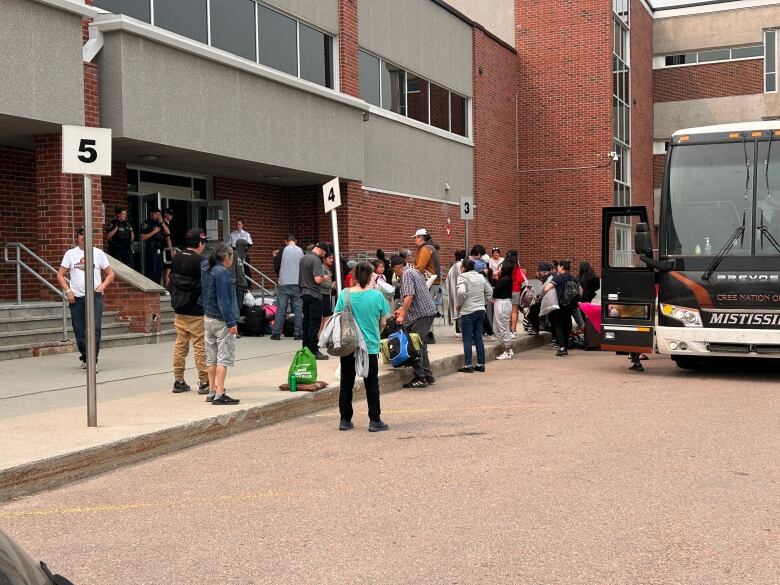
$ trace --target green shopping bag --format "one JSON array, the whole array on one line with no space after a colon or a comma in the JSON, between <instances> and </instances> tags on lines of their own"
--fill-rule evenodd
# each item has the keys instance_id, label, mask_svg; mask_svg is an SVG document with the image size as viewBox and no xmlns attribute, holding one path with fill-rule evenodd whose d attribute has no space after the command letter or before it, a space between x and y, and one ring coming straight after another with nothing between
<instances>
[{"instance_id":1,"label":"green shopping bag","mask_svg":"<svg viewBox=\"0 0 780 585\"><path fill-rule=\"evenodd\" d=\"M297 351L291 364L288 373L288 381L294 375L298 384L310 384L317 381L317 366L315 356L309 349L305 347Z\"/></svg>"}]
</instances>

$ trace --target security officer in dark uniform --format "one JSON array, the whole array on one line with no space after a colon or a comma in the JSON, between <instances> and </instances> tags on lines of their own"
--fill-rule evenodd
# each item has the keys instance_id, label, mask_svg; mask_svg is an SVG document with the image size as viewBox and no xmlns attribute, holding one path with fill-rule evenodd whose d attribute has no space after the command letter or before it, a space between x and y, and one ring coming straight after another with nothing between
<instances>
[{"instance_id":1,"label":"security officer in dark uniform","mask_svg":"<svg viewBox=\"0 0 780 585\"><path fill-rule=\"evenodd\" d=\"M163 286L167 288L171 269L171 264L174 254L170 225L174 218L173 210L169 208L164 208L162 211L162 224L167 231L164 248L168 250L167 265L165 261L166 256L163 254Z\"/></svg>"},{"instance_id":2,"label":"security officer in dark uniform","mask_svg":"<svg viewBox=\"0 0 780 585\"><path fill-rule=\"evenodd\" d=\"M166 245L167 239L170 235L167 225L163 223L161 213L159 208L152 208L149 212L149 217L141 225L141 240L145 242L145 257L144 274L155 283L160 284L163 271L163 263L162 252Z\"/></svg>"},{"instance_id":3,"label":"security officer in dark uniform","mask_svg":"<svg viewBox=\"0 0 780 585\"><path fill-rule=\"evenodd\" d=\"M113 257L119 260L131 268L134 268L134 264L132 250L132 243L135 239L134 231L127 219L127 210L122 207L116 207L116 217L105 227L106 239L108 243L108 253Z\"/></svg>"}]
</instances>

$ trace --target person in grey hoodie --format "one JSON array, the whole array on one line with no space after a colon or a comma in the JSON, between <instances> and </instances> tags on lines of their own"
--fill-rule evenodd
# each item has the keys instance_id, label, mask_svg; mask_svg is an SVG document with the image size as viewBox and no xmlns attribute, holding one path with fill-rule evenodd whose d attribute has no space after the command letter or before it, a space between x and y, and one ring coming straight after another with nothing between
<instances>
[{"instance_id":1,"label":"person in grey hoodie","mask_svg":"<svg viewBox=\"0 0 780 585\"><path fill-rule=\"evenodd\" d=\"M461 273L458 277L457 284L456 308L460 316L460 325L464 350L464 366L457 371L464 373L485 372L485 348L483 340L483 328L486 312L486 306L493 296L493 290L485 277L475 270L475 262L471 259L464 259L461 264ZM477 353L477 364L475 368L472 364L472 340L476 347Z\"/></svg>"}]
</instances>

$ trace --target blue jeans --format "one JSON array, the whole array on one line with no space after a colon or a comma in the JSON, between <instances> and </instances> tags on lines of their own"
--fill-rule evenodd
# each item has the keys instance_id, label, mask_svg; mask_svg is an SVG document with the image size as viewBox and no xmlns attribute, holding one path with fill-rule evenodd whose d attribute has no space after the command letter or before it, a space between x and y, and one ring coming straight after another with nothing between
<instances>
[{"instance_id":1,"label":"blue jeans","mask_svg":"<svg viewBox=\"0 0 780 585\"><path fill-rule=\"evenodd\" d=\"M299 286L297 285L281 285L277 287L277 311L272 330L273 335L281 332L287 310L288 303L290 304L294 315L294 335L301 336L303 331L302 324L302 299Z\"/></svg>"},{"instance_id":2,"label":"blue jeans","mask_svg":"<svg viewBox=\"0 0 780 585\"><path fill-rule=\"evenodd\" d=\"M460 325L464 350L464 362L467 367L472 365L472 340L476 346L477 356L477 365L485 365L485 348L483 340L483 329L485 320L486 312L483 310L464 315L460 315Z\"/></svg>"},{"instance_id":3,"label":"blue jeans","mask_svg":"<svg viewBox=\"0 0 780 585\"><path fill-rule=\"evenodd\" d=\"M80 356L81 361L86 362L86 355L87 351L86 342L86 318L85 297L76 297L74 303L69 305L70 309L72 326ZM95 330L96 352L96 360L100 350L103 302L103 294L95 294Z\"/></svg>"}]
</instances>

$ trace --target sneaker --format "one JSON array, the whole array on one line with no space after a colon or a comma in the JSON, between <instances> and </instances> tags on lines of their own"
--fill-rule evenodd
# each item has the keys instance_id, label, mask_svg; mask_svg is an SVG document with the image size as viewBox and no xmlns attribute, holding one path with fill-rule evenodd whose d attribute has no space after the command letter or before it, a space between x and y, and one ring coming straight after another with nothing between
<instances>
[{"instance_id":1,"label":"sneaker","mask_svg":"<svg viewBox=\"0 0 780 585\"><path fill-rule=\"evenodd\" d=\"M191 390L191 387L186 382L182 380L183 381L175 381L174 383L172 393L181 393L186 392Z\"/></svg>"},{"instance_id":2,"label":"sneaker","mask_svg":"<svg viewBox=\"0 0 780 585\"><path fill-rule=\"evenodd\" d=\"M629 369L634 371L638 371L640 372L644 371L644 366L640 363L642 362L638 362L632 364Z\"/></svg>"},{"instance_id":3,"label":"sneaker","mask_svg":"<svg viewBox=\"0 0 780 585\"><path fill-rule=\"evenodd\" d=\"M559 348L556 352L556 356L559 357L563 357L568 356L568 352L567 349L563 348Z\"/></svg>"},{"instance_id":4,"label":"sneaker","mask_svg":"<svg viewBox=\"0 0 780 585\"><path fill-rule=\"evenodd\" d=\"M457 371L461 373L472 373L474 372L474 368L471 366L465 366L463 367L458 369Z\"/></svg>"},{"instance_id":5,"label":"sneaker","mask_svg":"<svg viewBox=\"0 0 780 585\"><path fill-rule=\"evenodd\" d=\"M340 420L339 429L341 431L345 431L354 428L354 424L350 421L343 419Z\"/></svg>"},{"instance_id":6,"label":"sneaker","mask_svg":"<svg viewBox=\"0 0 780 585\"><path fill-rule=\"evenodd\" d=\"M434 335L431 331L426 337L425 339L425 343L428 344L436 344L436 340Z\"/></svg>"},{"instance_id":7,"label":"sneaker","mask_svg":"<svg viewBox=\"0 0 780 585\"><path fill-rule=\"evenodd\" d=\"M210 387L208 381L204 382L199 383L198 390L198 394L202 395L209 394L210 392Z\"/></svg>"},{"instance_id":8,"label":"sneaker","mask_svg":"<svg viewBox=\"0 0 780 585\"><path fill-rule=\"evenodd\" d=\"M415 377L409 382L403 385L403 388L426 388L428 385L427 381L423 378L424 379L417 378Z\"/></svg>"},{"instance_id":9,"label":"sneaker","mask_svg":"<svg viewBox=\"0 0 780 585\"><path fill-rule=\"evenodd\" d=\"M272 340L281 340L281 337L279 333L272 333L271 337L269 338Z\"/></svg>"},{"instance_id":10,"label":"sneaker","mask_svg":"<svg viewBox=\"0 0 780 585\"><path fill-rule=\"evenodd\" d=\"M377 432L384 431L389 429L389 425L380 420L371 420L369 426L369 432Z\"/></svg>"},{"instance_id":11,"label":"sneaker","mask_svg":"<svg viewBox=\"0 0 780 585\"><path fill-rule=\"evenodd\" d=\"M315 359L320 361L329 360L329 356L318 351L318 352L314 354Z\"/></svg>"},{"instance_id":12,"label":"sneaker","mask_svg":"<svg viewBox=\"0 0 780 585\"><path fill-rule=\"evenodd\" d=\"M508 350L512 357L514 356L514 350L511 348Z\"/></svg>"},{"instance_id":13,"label":"sneaker","mask_svg":"<svg viewBox=\"0 0 780 585\"><path fill-rule=\"evenodd\" d=\"M294 340L298 341L302 341L303 340L303 336L301 335L295 335L294 338Z\"/></svg>"},{"instance_id":14,"label":"sneaker","mask_svg":"<svg viewBox=\"0 0 780 585\"><path fill-rule=\"evenodd\" d=\"M221 396L217 397L215 396L211 403L214 405L236 405L241 401L230 397L226 394L224 392Z\"/></svg>"},{"instance_id":15,"label":"sneaker","mask_svg":"<svg viewBox=\"0 0 780 585\"><path fill-rule=\"evenodd\" d=\"M476 372L483 373L485 372L485 365L478 365L474 367L474 371Z\"/></svg>"},{"instance_id":16,"label":"sneaker","mask_svg":"<svg viewBox=\"0 0 780 585\"><path fill-rule=\"evenodd\" d=\"M214 395L210 395L206 398L206 402L213 402L213 401L215 397Z\"/></svg>"},{"instance_id":17,"label":"sneaker","mask_svg":"<svg viewBox=\"0 0 780 585\"><path fill-rule=\"evenodd\" d=\"M80 368L83 369L87 369L87 365L86 362L82 361L80 363Z\"/></svg>"},{"instance_id":18,"label":"sneaker","mask_svg":"<svg viewBox=\"0 0 780 585\"><path fill-rule=\"evenodd\" d=\"M434 385L436 381L434 377L432 376L427 376L426 375L425 380L429 386L432 385Z\"/></svg>"},{"instance_id":19,"label":"sneaker","mask_svg":"<svg viewBox=\"0 0 780 585\"><path fill-rule=\"evenodd\" d=\"M512 359L512 355L507 351L506 351L495 358L498 360L510 360Z\"/></svg>"},{"instance_id":20,"label":"sneaker","mask_svg":"<svg viewBox=\"0 0 780 585\"><path fill-rule=\"evenodd\" d=\"M517 334L516 332L512 332L511 335L511 339L513 340L517 339Z\"/></svg>"}]
</instances>

